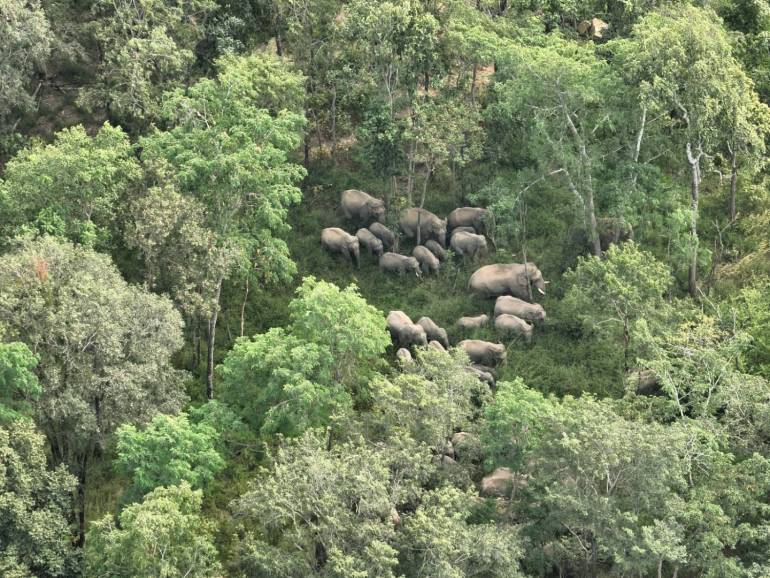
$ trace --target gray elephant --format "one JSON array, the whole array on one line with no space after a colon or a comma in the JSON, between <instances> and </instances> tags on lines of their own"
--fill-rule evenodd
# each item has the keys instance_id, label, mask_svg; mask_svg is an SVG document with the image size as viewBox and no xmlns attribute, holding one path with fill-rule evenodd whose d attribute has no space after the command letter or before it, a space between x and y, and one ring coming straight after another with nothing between
<instances>
[{"instance_id":1,"label":"gray elephant","mask_svg":"<svg viewBox=\"0 0 770 578\"><path fill-rule=\"evenodd\" d=\"M506 357L506 351L504 345L500 343L493 343L481 340L463 340L457 345L464 350L472 362L485 365L495 366L505 361Z\"/></svg>"},{"instance_id":2,"label":"gray elephant","mask_svg":"<svg viewBox=\"0 0 770 578\"><path fill-rule=\"evenodd\" d=\"M468 286L470 290L484 297L497 297L501 295L510 294L521 299L530 299L530 285L539 293L545 295L546 282L537 266L530 262L525 265L516 263L510 264L496 264L484 266L475 271L470 278Z\"/></svg>"},{"instance_id":3,"label":"gray elephant","mask_svg":"<svg viewBox=\"0 0 770 578\"><path fill-rule=\"evenodd\" d=\"M438 273L440 267L440 263L437 257L426 247L422 245L418 245L413 250L412 255L420 264L422 272L426 274L434 273Z\"/></svg>"},{"instance_id":4,"label":"gray elephant","mask_svg":"<svg viewBox=\"0 0 770 578\"><path fill-rule=\"evenodd\" d=\"M396 357L400 362L404 364L411 363L413 360L411 353L408 349L402 347L398 349L396 353Z\"/></svg>"},{"instance_id":5,"label":"gray elephant","mask_svg":"<svg viewBox=\"0 0 770 578\"><path fill-rule=\"evenodd\" d=\"M487 253L487 242L483 235L465 232L458 232L451 235L450 246L456 255L463 257L469 257L474 258L478 255Z\"/></svg>"},{"instance_id":6,"label":"gray elephant","mask_svg":"<svg viewBox=\"0 0 770 578\"><path fill-rule=\"evenodd\" d=\"M509 314L501 314L495 318L495 328L500 332L508 336L518 336L523 337L526 343L530 344L532 340L533 326L517 316Z\"/></svg>"},{"instance_id":7,"label":"gray elephant","mask_svg":"<svg viewBox=\"0 0 770 578\"><path fill-rule=\"evenodd\" d=\"M425 331L422 327L412 322L408 315L401 311L391 311L387 317L387 326L394 344L398 347L403 348L407 348L413 345L419 346L423 346L427 345L427 339Z\"/></svg>"},{"instance_id":8,"label":"gray elephant","mask_svg":"<svg viewBox=\"0 0 770 578\"><path fill-rule=\"evenodd\" d=\"M546 313L543 307L538 303L533 304L511 296L504 295L497 298L495 305L494 312L495 317L504 314L514 315L520 318L533 323L538 322L544 322L546 318Z\"/></svg>"},{"instance_id":9,"label":"gray elephant","mask_svg":"<svg viewBox=\"0 0 770 578\"><path fill-rule=\"evenodd\" d=\"M427 335L428 339L437 341L447 349L449 346L449 341L447 331L435 323L431 318L424 316L417 321L417 324L423 327Z\"/></svg>"},{"instance_id":10,"label":"gray elephant","mask_svg":"<svg viewBox=\"0 0 770 578\"><path fill-rule=\"evenodd\" d=\"M629 240L633 240L634 234L633 228L625 219L619 218L599 218L597 224L598 232L602 251L607 251L612 244L618 244Z\"/></svg>"},{"instance_id":11,"label":"gray elephant","mask_svg":"<svg viewBox=\"0 0 770 578\"><path fill-rule=\"evenodd\" d=\"M440 261L446 260L447 254L446 250L442 247L439 243L432 239L428 239L424 244Z\"/></svg>"},{"instance_id":12,"label":"gray elephant","mask_svg":"<svg viewBox=\"0 0 770 578\"><path fill-rule=\"evenodd\" d=\"M483 314L476 316L465 316L458 319L457 324L458 327L463 330L469 330L478 329L486 325L489 321L489 316L485 314Z\"/></svg>"},{"instance_id":13,"label":"gray elephant","mask_svg":"<svg viewBox=\"0 0 770 578\"><path fill-rule=\"evenodd\" d=\"M493 389L496 385L496 380L494 376L490 373L482 370L472 365L466 368L466 372L470 373L476 377L482 382L487 384Z\"/></svg>"},{"instance_id":14,"label":"gray elephant","mask_svg":"<svg viewBox=\"0 0 770 578\"><path fill-rule=\"evenodd\" d=\"M358 238L360 247L364 247L368 249L370 253L378 258L382 256L383 252L383 244L381 240L372 233L369 229L361 228L356 233L356 237Z\"/></svg>"},{"instance_id":15,"label":"gray elephant","mask_svg":"<svg viewBox=\"0 0 770 578\"><path fill-rule=\"evenodd\" d=\"M402 212L399 220L399 224L402 230L408 238L416 238L419 244L429 239L435 239L442 247L446 247L446 221L441 219L434 214L424 209L414 208L409 208ZM419 237L418 234L418 221L419 223Z\"/></svg>"},{"instance_id":16,"label":"gray elephant","mask_svg":"<svg viewBox=\"0 0 770 578\"><path fill-rule=\"evenodd\" d=\"M450 239L450 243L451 241L451 236L452 238L455 234L462 233L467 233L476 234L476 230L472 227L466 226L460 226L451 231L450 235L449 233Z\"/></svg>"},{"instance_id":17,"label":"gray elephant","mask_svg":"<svg viewBox=\"0 0 770 578\"><path fill-rule=\"evenodd\" d=\"M409 272L414 272L417 277L421 275L419 262L414 257L410 257L391 252L387 252L382 255L379 260L379 266L382 271L387 272L395 272L401 274Z\"/></svg>"},{"instance_id":18,"label":"gray elephant","mask_svg":"<svg viewBox=\"0 0 770 578\"><path fill-rule=\"evenodd\" d=\"M369 230L378 238L382 241L385 250L390 250L396 246L396 236L391 230L384 225L376 221L369 226Z\"/></svg>"},{"instance_id":19,"label":"gray elephant","mask_svg":"<svg viewBox=\"0 0 770 578\"><path fill-rule=\"evenodd\" d=\"M355 262L356 266L360 266L360 256L359 241L357 237L349 234L340 228L333 227L322 230L321 241L323 247L331 253L338 253Z\"/></svg>"},{"instance_id":20,"label":"gray elephant","mask_svg":"<svg viewBox=\"0 0 770 578\"><path fill-rule=\"evenodd\" d=\"M487 225L491 220L491 214L489 210L481 208L471 207L461 207L454 210L448 215L447 222L447 227L450 232L454 231L457 227L472 227L475 233L483 234L487 232Z\"/></svg>"},{"instance_id":21,"label":"gray elephant","mask_svg":"<svg viewBox=\"0 0 770 578\"><path fill-rule=\"evenodd\" d=\"M444 346L439 342L435 340L430 340L427 347L435 349L439 351L446 352L446 350Z\"/></svg>"},{"instance_id":22,"label":"gray elephant","mask_svg":"<svg viewBox=\"0 0 770 578\"><path fill-rule=\"evenodd\" d=\"M383 223L385 220L386 209L383 201L372 196L362 191L354 189L350 189L342 192L341 197L341 208L346 218L363 224L367 224L374 220Z\"/></svg>"}]
</instances>

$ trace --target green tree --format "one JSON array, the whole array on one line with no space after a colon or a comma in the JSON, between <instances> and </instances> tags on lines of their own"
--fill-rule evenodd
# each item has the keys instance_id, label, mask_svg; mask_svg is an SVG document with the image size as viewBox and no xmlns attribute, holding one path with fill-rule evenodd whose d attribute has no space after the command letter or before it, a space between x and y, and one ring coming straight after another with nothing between
<instances>
[{"instance_id":1,"label":"green tree","mask_svg":"<svg viewBox=\"0 0 770 578\"><path fill-rule=\"evenodd\" d=\"M640 354L645 335L650 331L654 331L667 321L667 312L670 308L664 299L665 294L673 281L668 267L637 247L632 241L611 246L603 259L592 257L581 258L576 268L564 275L569 288L565 296L565 306L591 330L619 338L623 347L624 371L629 369L634 360L632 353Z\"/></svg>"},{"instance_id":2,"label":"green tree","mask_svg":"<svg viewBox=\"0 0 770 578\"><path fill-rule=\"evenodd\" d=\"M28 346L21 342L5 343L0 343L0 424L32 413L32 404L42 393L39 382L33 371L38 363L38 359L30 350Z\"/></svg>"},{"instance_id":3,"label":"green tree","mask_svg":"<svg viewBox=\"0 0 770 578\"><path fill-rule=\"evenodd\" d=\"M34 71L43 67L50 54L53 37L48 20L39 0L1 0L0 5L0 134L11 132L16 128L18 121L12 126L7 126L12 114L28 110L35 98L29 89L31 77Z\"/></svg>"},{"instance_id":4,"label":"green tree","mask_svg":"<svg viewBox=\"0 0 770 578\"><path fill-rule=\"evenodd\" d=\"M0 425L0 541L0 574L15 578L48 578L74 576L79 572L79 554L72 544L73 530L70 524L73 494L77 481L63 465L54 470L48 470L45 439L29 420L17 420L4 426Z\"/></svg>"},{"instance_id":5,"label":"green tree","mask_svg":"<svg viewBox=\"0 0 770 578\"><path fill-rule=\"evenodd\" d=\"M157 412L177 413L186 398L181 385L185 374L171 367L170 358L182 345L182 319L167 298L151 294L142 288L128 285L108 258L89 249L47 237L26 243L0 259L0 324L5 326L7 340L24 342L39 358L36 374L44 391L35 405L36 420L49 440L54 462L66 464L79 480L81 532L85 518L83 499L89 465L109 442L112 434L121 423L145 423Z\"/></svg>"},{"instance_id":6,"label":"green tree","mask_svg":"<svg viewBox=\"0 0 770 578\"><path fill-rule=\"evenodd\" d=\"M172 127L167 131L157 131L142 140L144 160L150 164L170 167L178 191L196 200L204 209L205 227L210 233L209 257L199 274L202 309L199 314L208 320L207 395L210 400L214 394L214 352L221 292L223 281L238 269L249 271L263 283L287 281L296 271L286 244L278 235L286 233L289 228L286 222L288 207L301 199L301 192L295 185L305 174L301 167L290 162L288 154L297 148L301 140L304 118L297 110L303 101L302 77L273 57L258 53L250 56L225 58L220 61L217 79L203 79L187 89L167 93L164 104L164 115Z\"/></svg>"},{"instance_id":7,"label":"green tree","mask_svg":"<svg viewBox=\"0 0 770 578\"><path fill-rule=\"evenodd\" d=\"M122 425L115 433L117 455L115 463L119 471L131 480L132 486L127 492L132 499L137 499L160 486L173 486L185 481L194 489L204 487L226 464L216 449L219 441L219 433L207 423L190 423L185 412L175 416L158 414L141 431L131 424Z\"/></svg>"},{"instance_id":8,"label":"green tree","mask_svg":"<svg viewBox=\"0 0 770 578\"><path fill-rule=\"evenodd\" d=\"M355 402L362 403L368 399L368 380L390 341L383 314L367 303L354 285L342 290L331 284L310 277L298 288L296 299L289 305L290 323L287 328L274 328L251 339L239 339L218 370L222 379L221 400L232 407L255 430L266 434L277 432L295 436L307 428L328 424L332 415L349 412Z\"/></svg>"},{"instance_id":9,"label":"green tree","mask_svg":"<svg viewBox=\"0 0 770 578\"><path fill-rule=\"evenodd\" d=\"M4 234L8 236L31 230L39 233L52 235L102 249L109 248L115 237L119 204L141 177L141 168L126 134L119 128L104 124L93 138L80 125L58 132L50 145L38 142L20 152L8 163L0 186L6 198L7 212L0 222Z\"/></svg>"},{"instance_id":10,"label":"green tree","mask_svg":"<svg viewBox=\"0 0 770 578\"><path fill-rule=\"evenodd\" d=\"M82 90L80 101L89 106L105 106L110 114L122 121L137 123L139 127L145 127L160 116L162 92L185 85L184 80L191 72L196 44L203 37L207 18L216 8L216 3L211 0L195 0L184 2L173 0L97 0L92 6L93 18L88 24L99 47L101 58L98 64L97 83Z\"/></svg>"},{"instance_id":11,"label":"green tree","mask_svg":"<svg viewBox=\"0 0 770 578\"><path fill-rule=\"evenodd\" d=\"M201 516L202 491L192 489L185 481L178 486L157 488L146 496L142 502L129 505L119 514L117 524L111 515L92 523L89 528L85 551L86 563L86 574L93 577L132 578L139 576L151 578L217 578L224 575L219 562L217 550L214 544L212 524Z\"/></svg>"}]
</instances>

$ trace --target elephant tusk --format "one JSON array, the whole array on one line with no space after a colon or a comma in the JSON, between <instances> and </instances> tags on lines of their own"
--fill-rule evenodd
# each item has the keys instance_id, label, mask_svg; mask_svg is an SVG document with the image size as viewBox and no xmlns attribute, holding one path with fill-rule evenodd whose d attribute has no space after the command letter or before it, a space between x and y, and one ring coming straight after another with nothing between
<instances>
[{"instance_id":1,"label":"elephant tusk","mask_svg":"<svg viewBox=\"0 0 770 578\"><path fill-rule=\"evenodd\" d=\"M548 284L552 281L543 281L544 284Z\"/></svg>"},{"instance_id":2,"label":"elephant tusk","mask_svg":"<svg viewBox=\"0 0 770 578\"><path fill-rule=\"evenodd\" d=\"M537 287L538 292L543 295L547 294L542 289L538 288Z\"/></svg>"}]
</instances>

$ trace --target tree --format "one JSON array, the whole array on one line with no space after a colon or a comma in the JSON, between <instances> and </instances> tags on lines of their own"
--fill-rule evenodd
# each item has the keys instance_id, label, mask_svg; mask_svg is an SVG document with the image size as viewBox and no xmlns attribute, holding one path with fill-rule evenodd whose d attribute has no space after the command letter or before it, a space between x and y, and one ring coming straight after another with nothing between
<instances>
[{"instance_id":1,"label":"tree","mask_svg":"<svg viewBox=\"0 0 770 578\"><path fill-rule=\"evenodd\" d=\"M4 576L52 578L77 575L79 568L79 555L72 543L73 529L70 524L73 494L77 481L62 464L54 470L47 469L46 445L44 436L37 432L30 420L17 420L0 427L0 509L0 571Z\"/></svg>"},{"instance_id":2,"label":"tree","mask_svg":"<svg viewBox=\"0 0 770 578\"><path fill-rule=\"evenodd\" d=\"M157 578L217 578L223 575L213 537L213 525L201 516L202 491L191 489L185 481L178 486L157 488L146 496L142 502L127 506L118 516L117 525L111 514L90 524L85 552L87 575L96 577L127 578L142 576Z\"/></svg>"},{"instance_id":3,"label":"tree","mask_svg":"<svg viewBox=\"0 0 770 578\"><path fill-rule=\"evenodd\" d=\"M37 90L31 96L29 89L29 82L34 71L43 67L49 57L53 37L48 20L39 0L1 0L0 5L0 134L14 131L18 122L11 126L7 125L13 113L26 111L32 103Z\"/></svg>"},{"instance_id":4,"label":"tree","mask_svg":"<svg viewBox=\"0 0 770 578\"><path fill-rule=\"evenodd\" d=\"M342 290L331 284L308 277L298 289L296 299L289 305L290 323L287 328L274 328L251 339L239 339L218 370L222 378L221 400L232 407L254 430L265 434L279 432L289 435L297 435L308 428L329 424L333 415L349 411L355 403L364 403L368 398L368 380L390 341L383 314L367 303L354 285Z\"/></svg>"},{"instance_id":5,"label":"tree","mask_svg":"<svg viewBox=\"0 0 770 578\"><path fill-rule=\"evenodd\" d=\"M288 207L300 200L301 194L296 184L305 174L301 167L290 162L288 156L301 142L304 117L297 111L303 101L302 76L284 66L280 60L265 54L255 54L250 56L222 58L216 79L204 79L187 89L167 93L163 114L172 127L167 131L157 131L142 140L143 158L150 164L170 167L178 191L196 200L205 212L205 226L210 233L209 258L200 274L198 285L201 295L201 316L208 319L207 398L214 397L214 352L222 283L238 269L251 271L263 283L289 280L295 270L285 242L276 235L288 232L286 221Z\"/></svg>"},{"instance_id":6,"label":"tree","mask_svg":"<svg viewBox=\"0 0 770 578\"><path fill-rule=\"evenodd\" d=\"M622 66L639 86L640 100L650 111L668 115L671 126L677 129L682 162L690 172L690 256L688 290L693 297L697 296L698 264L698 223L700 191L705 161L717 152L724 137L723 120L727 118L734 129L728 132L728 141L737 147L736 137L746 144L749 140L744 123L751 123L753 86L747 81L739 81L745 76L732 51L728 36L713 12L689 5L662 8L647 15L636 24L630 39L616 42L614 52Z\"/></svg>"},{"instance_id":7,"label":"tree","mask_svg":"<svg viewBox=\"0 0 770 578\"><path fill-rule=\"evenodd\" d=\"M131 479L132 485L127 492L132 499L137 499L158 487L179 485L183 480L195 489L204 487L226 464L216 449L219 441L219 433L210 425L203 423L190 423L185 412L175 416L159 414L141 431L131 424L125 424L118 428L115 434L117 455L115 463L119 471Z\"/></svg>"},{"instance_id":8,"label":"tree","mask_svg":"<svg viewBox=\"0 0 770 578\"><path fill-rule=\"evenodd\" d=\"M626 242L620 245L612 245L603 259L592 257L581 258L576 268L564 275L569 288L565 296L566 306L588 327L597 332L619 336L623 346L624 371L629 369L634 360L631 356L633 345L639 355L640 338L648 331L653 331L667 320L668 306L663 297L673 280L668 267L637 247L634 242Z\"/></svg>"},{"instance_id":9,"label":"tree","mask_svg":"<svg viewBox=\"0 0 770 578\"><path fill-rule=\"evenodd\" d=\"M170 358L182 345L182 320L169 300L126 283L108 258L89 249L46 236L34 241L28 241L0 260L0 323L5 327L7 340L24 342L39 358L36 374L44 391L35 405L36 420L49 440L54 463L65 463L78 478L81 532L85 518L83 499L89 464L109 442L112 434L123 423L145 423L157 412L176 413L186 398L181 385L185 373L171 368Z\"/></svg>"},{"instance_id":10,"label":"tree","mask_svg":"<svg viewBox=\"0 0 770 578\"><path fill-rule=\"evenodd\" d=\"M42 392L39 382L33 371L38 363L38 359L25 344L20 342L0 343L0 424L24 416L29 416L32 412L32 402L38 398Z\"/></svg>"},{"instance_id":11,"label":"tree","mask_svg":"<svg viewBox=\"0 0 770 578\"><path fill-rule=\"evenodd\" d=\"M20 152L7 164L1 188L5 189L7 213L0 224L6 237L30 230L40 234L48 234L102 249L109 248L115 237L119 202L123 200L141 177L141 168L126 134L121 129L105 123L93 138L80 125L61 131L55 135L54 142L48 145L38 142Z\"/></svg>"},{"instance_id":12,"label":"tree","mask_svg":"<svg viewBox=\"0 0 770 578\"><path fill-rule=\"evenodd\" d=\"M129 0L97 0L93 5L93 18L89 24L100 51L101 59L98 63L98 82L82 91L80 101L89 106L105 106L111 115L122 121L126 121L145 127L159 116L162 92L184 85L183 79L191 72L196 44L203 37L206 18L216 9L216 3L211 0L194 0L182 3L171 0L143 0L136 2Z\"/></svg>"}]
</instances>

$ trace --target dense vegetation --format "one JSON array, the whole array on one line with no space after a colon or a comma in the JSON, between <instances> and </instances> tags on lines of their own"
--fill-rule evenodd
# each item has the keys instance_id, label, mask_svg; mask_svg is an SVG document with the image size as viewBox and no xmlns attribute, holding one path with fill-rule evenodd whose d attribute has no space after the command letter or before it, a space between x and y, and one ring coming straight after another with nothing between
<instances>
[{"instance_id":1,"label":"dense vegetation","mask_svg":"<svg viewBox=\"0 0 770 578\"><path fill-rule=\"evenodd\" d=\"M7 577L200 577L449 578L642 576L770 577L770 209L770 4L765 0L670 1L349 0L0 0L0 575ZM340 210L340 193L360 189L385 202L384 224L398 233L401 211L418 206L444 218L458 206L486 207L488 251L472 259L451 251L435 275L389 275L362 247L360 267L322 248L321 230L336 226L354 234L360 225ZM534 262L549 284L531 340L502 336L491 323L466 330L455 324L460 316L493 315L494 302L469 292L469 278L482 264ZM506 355L492 382L461 347L414 347L410 357L393 345L385 316L395 309L445 326L452 346L466 337L503 343ZM401 234L395 250L410 255L415 241Z\"/></svg>"}]
</instances>

